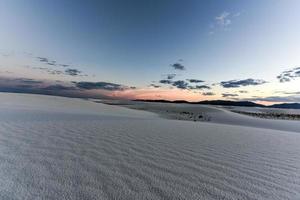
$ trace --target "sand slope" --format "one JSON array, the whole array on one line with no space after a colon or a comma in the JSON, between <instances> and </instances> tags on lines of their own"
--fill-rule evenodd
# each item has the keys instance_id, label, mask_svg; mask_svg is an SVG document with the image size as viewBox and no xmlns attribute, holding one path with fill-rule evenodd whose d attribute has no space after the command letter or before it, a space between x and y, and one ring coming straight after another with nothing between
<instances>
[{"instance_id":1,"label":"sand slope","mask_svg":"<svg viewBox=\"0 0 300 200\"><path fill-rule=\"evenodd\" d=\"M209 199L300 199L300 133L209 123L200 123L161 119L150 113L74 99L28 95L0 94L0 199Z\"/></svg>"},{"instance_id":2,"label":"sand slope","mask_svg":"<svg viewBox=\"0 0 300 200\"><path fill-rule=\"evenodd\" d=\"M195 121L207 121L212 123L223 124L252 127L268 129L287 131L296 132L300 132L300 121L293 120L263 119L236 113L232 112L225 108L220 106L202 105L183 104L163 103L134 102L126 102L128 103L124 106L135 109L148 111L156 113L165 118L174 119L186 120ZM259 109L255 108L243 108L239 107L239 109L247 109L247 111L253 110L255 112ZM195 114L191 119L189 114L182 114L186 112ZM198 118L198 114L204 116L204 118ZM288 112L289 110L280 109Z\"/></svg>"}]
</instances>

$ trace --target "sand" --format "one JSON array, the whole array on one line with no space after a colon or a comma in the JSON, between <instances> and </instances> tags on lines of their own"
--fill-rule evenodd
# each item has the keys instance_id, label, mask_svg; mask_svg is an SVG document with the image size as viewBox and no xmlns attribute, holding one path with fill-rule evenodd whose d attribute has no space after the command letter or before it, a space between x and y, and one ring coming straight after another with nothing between
<instances>
[{"instance_id":1,"label":"sand","mask_svg":"<svg viewBox=\"0 0 300 200\"><path fill-rule=\"evenodd\" d=\"M1 93L0 101L0 199L208 199L271 199L300 199L300 133L237 125L232 125L208 122L200 122L173 120L161 118L152 113L92 102L84 100L33 95L9 94Z\"/></svg>"},{"instance_id":2,"label":"sand","mask_svg":"<svg viewBox=\"0 0 300 200\"><path fill-rule=\"evenodd\" d=\"M299 111L287 109L266 109L261 108L233 107L229 107L206 105L181 104L169 103L157 103L126 101L104 101L104 103L109 104L118 105L129 108L139 110L147 111L155 113L164 118L180 120L208 122L218 124L222 124L242 126L259 128L277 130L296 132L300 133L300 122L295 120L265 119L260 118L246 115L239 113L234 113L237 111L244 111L256 113L264 112L264 113L273 111L274 113L278 110L281 112L294 114Z\"/></svg>"}]
</instances>

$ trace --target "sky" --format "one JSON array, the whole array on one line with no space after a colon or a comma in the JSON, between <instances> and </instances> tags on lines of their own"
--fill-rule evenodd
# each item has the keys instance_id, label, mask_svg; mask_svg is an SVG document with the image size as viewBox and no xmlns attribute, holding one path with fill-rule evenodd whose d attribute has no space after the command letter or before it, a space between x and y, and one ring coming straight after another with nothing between
<instances>
[{"instance_id":1,"label":"sky","mask_svg":"<svg viewBox=\"0 0 300 200\"><path fill-rule=\"evenodd\" d=\"M100 0L96 1L32 0L0 0L0 91L9 92L22 92L87 97L104 98L108 97L132 99L159 99L196 101L217 99L254 101L266 104L286 102L300 102L300 24L300 0L263 0L241 1L229 0L219 1L209 0L205 1L193 0Z\"/></svg>"}]
</instances>

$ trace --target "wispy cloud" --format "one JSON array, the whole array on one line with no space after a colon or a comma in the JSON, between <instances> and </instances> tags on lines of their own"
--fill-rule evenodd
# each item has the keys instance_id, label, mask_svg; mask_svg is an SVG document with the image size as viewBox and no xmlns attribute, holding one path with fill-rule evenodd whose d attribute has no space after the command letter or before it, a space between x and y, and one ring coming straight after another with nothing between
<instances>
[{"instance_id":1,"label":"wispy cloud","mask_svg":"<svg viewBox=\"0 0 300 200\"><path fill-rule=\"evenodd\" d=\"M277 78L281 83L288 82L296 78L300 77L300 67L296 67L294 68L289 70L283 71L279 76L278 74Z\"/></svg>"},{"instance_id":2,"label":"wispy cloud","mask_svg":"<svg viewBox=\"0 0 300 200\"><path fill-rule=\"evenodd\" d=\"M167 74L166 76L168 77L166 78L170 80L175 78L176 76L176 74Z\"/></svg>"},{"instance_id":3,"label":"wispy cloud","mask_svg":"<svg viewBox=\"0 0 300 200\"><path fill-rule=\"evenodd\" d=\"M64 74L64 71L60 70L52 69L48 67L34 67L26 66L28 69L28 67L34 69L42 71L47 73L51 75L59 75Z\"/></svg>"},{"instance_id":4,"label":"wispy cloud","mask_svg":"<svg viewBox=\"0 0 300 200\"><path fill-rule=\"evenodd\" d=\"M65 70L65 74L72 76L77 76L82 75L82 72L76 69L69 69L71 68Z\"/></svg>"},{"instance_id":5,"label":"wispy cloud","mask_svg":"<svg viewBox=\"0 0 300 200\"><path fill-rule=\"evenodd\" d=\"M198 79L187 79L187 81L189 81L191 83L200 83L205 82L205 81Z\"/></svg>"},{"instance_id":6,"label":"wispy cloud","mask_svg":"<svg viewBox=\"0 0 300 200\"><path fill-rule=\"evenodd\" d=\"M206 85L198 85L194 86L190 86L187 88L194 90L198 90L209 89L207 90L211 89L211 87Z\"/></svg>"},{"instance_id":7,"label":"wispy cloud","mask_svg":"<svg viewBox=\"0 0 300 200\"><path fill-rule=\"evenodd\" d=\"M222 97L226 98L229 97L235 97L240 96L238 94L224 93L223 92Z\"/></svg>"},{"instance_id":8,"label":"wispy cloud","mask_svg":"<svg viewBox=\"0 0 300 200\"><path fill-rule=\"evenodd\" d=\"M164 84L172 84L173 82L173 81L166 79L162 79L164 80L160 80L159 83Z\"/></svg>"},{"instance_id":9,"label":"wispy cloud","mask_svg":"<svg viewBox=\"0 0 300 200\"><path fill-rule=\"evenodd\" d=\"M229 26L232 22L231 21L230 17L230 13L225 11L224 12L220 14L221 15L215 17L215 22L216 20L217 24L223 27Z\"/></svg>"},{"instance_id":10,"label":"wispy cloud","mask_svg":"<svg viewBox=\"0 0 300 200\"><path fill-rule=\"evenodd\" d=\"M241 14L241 12L233 13L231 13L227 11L224 11L218 15L214 17L214 21L210 26L210 34L214 34L216 31L225 30L229 30L229 28L232 24L234 19L235 18L239 17Z\"/></svg>"},{"instance_id":11,"label":"wispy cloud","mask_svg":"<svg viewBox=\"0 0 300 200\"><path fill-rule=\"evenodd\" d=\"M300 91L293 92L281 91L277 91L274 93L277 93L289 95L300 95Z\"/></svg>"},{"instance_id":12,"label":"wispy cloud","mask_svg":"<svg viewBox=\"0 0 300 200\"><path fill-rule=\"evenodd\" d=\"M249 92L245 90L239 90L238 92L244 94Z\"/></svg>"},{"instance_id":13,"label":"wispy cloud","mask_svg":"<svg viewBox=\"0 0 300 200\"><path fill-rule=\"evenodd\" d=\"M295 103L300 102L300 96L298 95L292 95L288 96L274 96L262 97L258 97L246 98L242 100L253 101L258 101L275 102L282 102Z\"/></svg>"},{"instance_id":14,"label":"wispy cloud","mask_svg":"<svg viewBox=\"0 0 300 200\"><path fill-rule=\"evenodd\" d=\"M219 84L223 87L226 88L237 88L243 86L252 86L261 85L267 83L266 81L260 79L256 79L248 78L250 79L237 80L223 81Z\"/></svg>"},{"instance_id":15,"label":"wispy cloud","mask_svg":"<svg viewBox=\"0 0 300 200\"><path fill-rule=\"evenodd\" d=\"M149 87L158 88L160 88L162 86L154 84L150 84Z\"/></svg>"},{"instance_id":16,"label":"wispy cloud","mask_svg":"<svg viewBox=\"0 0 300 200\"><path fill-rule=\"evenodd\" d=\"M65 64L57 63L57 61L55 60L50 59L46 57L36 57L36 60L37 58L39 62L52 66L53 66L69 67L70 66L69 64Z\"/></svg>"},{"instance_id":17,"label":"wispy cloud","mask_svg":"<svg viewBox=\"0 0 300 200\"><path fill-rule=\"evenodd\" d=\"M133 89L133 87L130 87L119 84L106 82L74 82L76 86L77 87L81 89L91 90L93 89L97 89L113 91L121 91L129 89Z\"/></svg>"},{"instance_id":18,"label":"wispy cloud","mask_svg":"<svg viewBox=\"0 0 300 200\"><path fill-rule=\"evenodd\" d=\"M207 96L214 96L216 94L212 92L203 92L202 95Z\"/></svg>"}]
</instances>

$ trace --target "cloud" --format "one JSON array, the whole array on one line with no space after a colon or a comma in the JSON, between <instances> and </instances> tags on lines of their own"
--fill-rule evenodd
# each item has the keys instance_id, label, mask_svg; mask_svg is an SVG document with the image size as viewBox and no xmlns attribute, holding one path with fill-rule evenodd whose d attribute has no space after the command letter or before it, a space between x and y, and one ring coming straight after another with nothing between
<instances>
[{"instance_id":1,"label":"cloud","mask_svg":"<svg viewBox=\"0 0 300 200\"><path fill-rule=\"evenodd\" d=\"M35 57L42 63L44 63L48 65L54 66L58 65L57 64L55 60L51 60L45 57Z\"/></svg>"},{"instance_id":2,"label":"cloud","mask_svg":"<svg viewBox=\"0 0 300 200\"><path fill-rule=\"evenodd\" d=\"M283 71L280 75L277 76L277 78L281 83L288 82L289 82L294 79L300 77L300 67L296 67L290 70Z\"/></svg>"},{"instance_id":3,"label":"cloud","mask_svg":"<svg viewBox=\"0 0 300 200\"><path fill-rule=\"evenodd\" d=\"M206 85L199 85L201 86L197 85L196 88L199 89L211 89L211 87Z\"/></svg>"},{"instance_id":4,"label":"cloud","mask_svg":"<svg viewBox=\"0 0 300 200\"><path fill-rule=\"evenodd\" d=\"M148 86L155 88L160 88L161 86L155 84L151 84Z\"/></svg>"},{"instance_id":5,"label":"cloud","mask_svg":"<svg viewBox=\"0 0 300 200\"><path fill-rule=\"evenodd\" d=\"M172 67L176 70L185 70L186 69L185 66L177 62L178 63L171 64L171 68Z\"/></svg>"},{"instance_id":6,"label":"cloud","mask_svg":"<svg viewBox=\"0 0 300 200\"><path fill-rule=\"evenodd\" d=\"M81 89L91 90L94 89L99 89L113 91L121 91L129 89L133 89L130 87L118 84L106 82L74 82L77 87Z\"/></svg>"},{"instance_id":7,"label":"cloud","mask_svg":"<svg viewBox=\"0 0 300 200\"><path fill-rule=\"evenodd\" d=\"M223 81L219 84L225 88L237 88L243 86L252 86L261 85L267 83L266 81L260 79L256 79L248 78L250 79L238 80Z\"/></svg>"},{"instance_id":8,"label":"cloud","mask_svg":"<svg viewBox=\"0 0 300 200\"><path fill-rule=\"evenodd\" d=\"M230 18L230 13L225 11L224 12L219 15L220 16L215 17L215 19L218 25L222 26L223 27L229 26L232 22Z\"/></svg>"},{"instance_id":9,"label":"cloud","mask_svg":"<svg viewBox=\"0 0 300 200\"><path fill-rule=\"evenodd\" d=\"M101 82L96 82L94 86L95 89L104 89L101 91L91 91L93 85L87 82L83 83L67 82L60 82L47 80L47 81L38 80L23 78L16 78L0 77L0 92L9 92L20 93L39 94L60 96L82 98L115 98L112 92L117 91L122 91L126 89L136 89L133 87L128 87L117 84Z\"/></svg>"},{"instance_id":10,"label":"cloud","mask_svg":"<svg viewBox=\"0 0 300 200\"><path fill-rule=\"evenodd\" d=\"M22 93L43 94L47 94L63 96L69 96L66 94L62 93L62 91L66 91L75 90L77 89L73 86L69 86L60 84L56 84L52 85L51 83L44 81L32 79L24 78L10 78L0 77L0 91L3 92L15 92Z\"/></svg>"},{"instance_id":11,"label":"cloud","mask_svg":"<svg viewBox=\"0 0 300 200\"><path fill-rule=\"evenodd\" d=\"M211 24L210 25L210 29L209 34L213 34L217 31L229 30L229 28L232 24L233 20L241 15L241 12L234 13L226 12L228 11L224 11L214 18L214 22Z\"/></svg>"},{"instance_id":12,"label":"cloud","mask_svg":"<svg viewBox=\"0 0 300 200\"><path fill-rule=\"evenodd\" d=\"M71 66L68 64L57 63L57 61L49 59L50 58L44 57L36 57L39 61L39 62L52 66L60 67L64 67L65 68Z\"/></svg>"},{"instance_id":13,"label":"cloud","mask_svg":"<svg viewBox=\"0 0 300 200\"><path fill-rule=\"evenodd\" d=\"M82 74L82 71L79 71L81 70L69 68L63 71L61 70L54 69L47 67L35 67L25 66L28 68L39 70L40 70L47 73L51 75L60 75L77 76L88 76L84 74Z\"/></svg>"},{"instance_id":14,"label":"cloud","mask_svg":"<svg viewBox=\"0 0 300 200\"><path fill-rule=\"evenodd\" d=\"M197 90L207 89L211 89L212 88L206 85L191 85L187 82L183 80L171 81L173 80L164 79L162 80L160 80L159 83L164 84L172 85L173 86L179 89Z\"/></svg>"},{"instance_id":15,"label":"cloud","mask_svg":"<svg viewBox=\"0 0 300 200\"><path fill-rule=\"evenodd\" d=\"M205 82L205 81L197 79L187 79L187 81L189 81L191 83L200 83Z\"/></svg>"},{"instance_id":16,"label":"cloud","mask_svg":"<svg viewBox=\"0 0 300 200\"><path fill-rule=\"evenodd\" d=\"M57 91L60 90L75 90L78 88L71 86L66 86L58 84L54 84L56 85L50 85L42 88L40 89L49 90Z\"/></svg>"},{"instance_id":17,"label":"cloud","mask_svg":"<svg viewBox=\"0 0 300 200\"><path fill-rule=\"evenodd\" d=\"M182 80L177 80L179 81L175 81L171 84L174 86L180 89L187 89L188 87L188 83Z\"/></svg>"},{"instance_id":18,"label":"cloud","mask_svg":"<svg viewBox=\"0 0 300 200\"><path fill-rule=\"evenodd\" d=\"M202 95L207 96L212 96L216 94L212 92L211 92L203 92Z\"/></svg>"},{"instance_id":19,"label":"cloud","mask_svg":"<svg viewBox=\"0 0 300 200\"><path fill-rule=\"evenodd\" d=\"M76 69L69 69L71 68L65 70L65 74L72 76L77 76L81 75L82 72Z\"/></svg>"},{"instance_id":20,"label":"cloud","mask_svg":"<svg viewBox=\"0 0 300 200\"><path fill-rule=\"evenodd\" d=\"M41 62L48 63L49 61L49 59L44 57L35 57Z\"/></svg>"},{"instance_id":21,"label":"cloud","mask_svg":"<svg viewBox=\"0 0 300 200\"><path fill-rule=\"evenodd\" d=\"M226 98L229 97L235 97L240 96L236 94L224 93L223 92L222 97Z\"/></svg>"},{"instance_id":22,"label":"cloud","mask_svg":"<svg viewBox=\"0 0 300 200\"><path fill-rule=\"evenodd\" d=\"M241 93L245 94L243 93L248 93L248 91L244 90L240 90L237 92Z\"/></svg>"},{"instance_id":23,"label":"cloud","mask_svg":"<svg viewBox=\"0 0 300 200\"><path fill-rule=\"evenodd\" d=\"M300 100L300 96L298 95L292 95L288 96L276 96L262 97L258 97L246 98L242 100L251 101L258 101L275 102L283 102L292 103L296 102L296 103L298 102L299 104Z\"/></svg>"},{"instance_id":24,"label":"cloud","mask_svg":"<svg viewBox=\"0 0 300 200\"><path fill-rule=\"evenodd\" d=\"M43 81L37 80L26 78L17 78L14 80L20 82L18 83L27 84L39 84L43 83Z\"/></svg>"},{"instance_id":25,"label":"cloud","mask_svg":"<svg viewBox=\"0 0 300 200\"><path fill-rule=\"evenodd\" d=\"M275 92L278 93L289 95L300 95L300 91L296 92L292 92L280 91Z\"/></svg>"},{"instance_id":26,"label":"cloud","mask_svg":"<svg viewBox=\"0 0 300 200\"><path fill-rule=\"evenodd\" d=\"M35 69L43 71L51 75L59 75L64 74L64 71L52 69L47 67L32 67L32 69Z\"/></svg>"},{"instance_id":27,"label":"cloud","mask_svg":"<svg viewBox=\"0 0 300 200\"><path fill-rule=\"evenodd\" d=\"M162 79L164 80L160 80L159 83L164 84L172 84L174 82L170 80Z\"/></svg>"},{"instance_id":28,"label":"cloud","mask_svg":"<svg viewBox=\"0 0 300 200\"><path fill-rule=\"evenodd\" d=\"M206 85L197 85L195 86L189 86L188 88L193 90L194 89L202 90L203 89L210 89L212 88Z\"/></svg>"},{"instance_id":29,"label":"cloud","mask_svg":"<svg viewBox=\"0 0 300 200\"><path fill-rule=\"evenodd\" d=\"M169 79L170 80L175 78L176 74L167 74L167 79Z\"/></svg>"}]
</instances>

